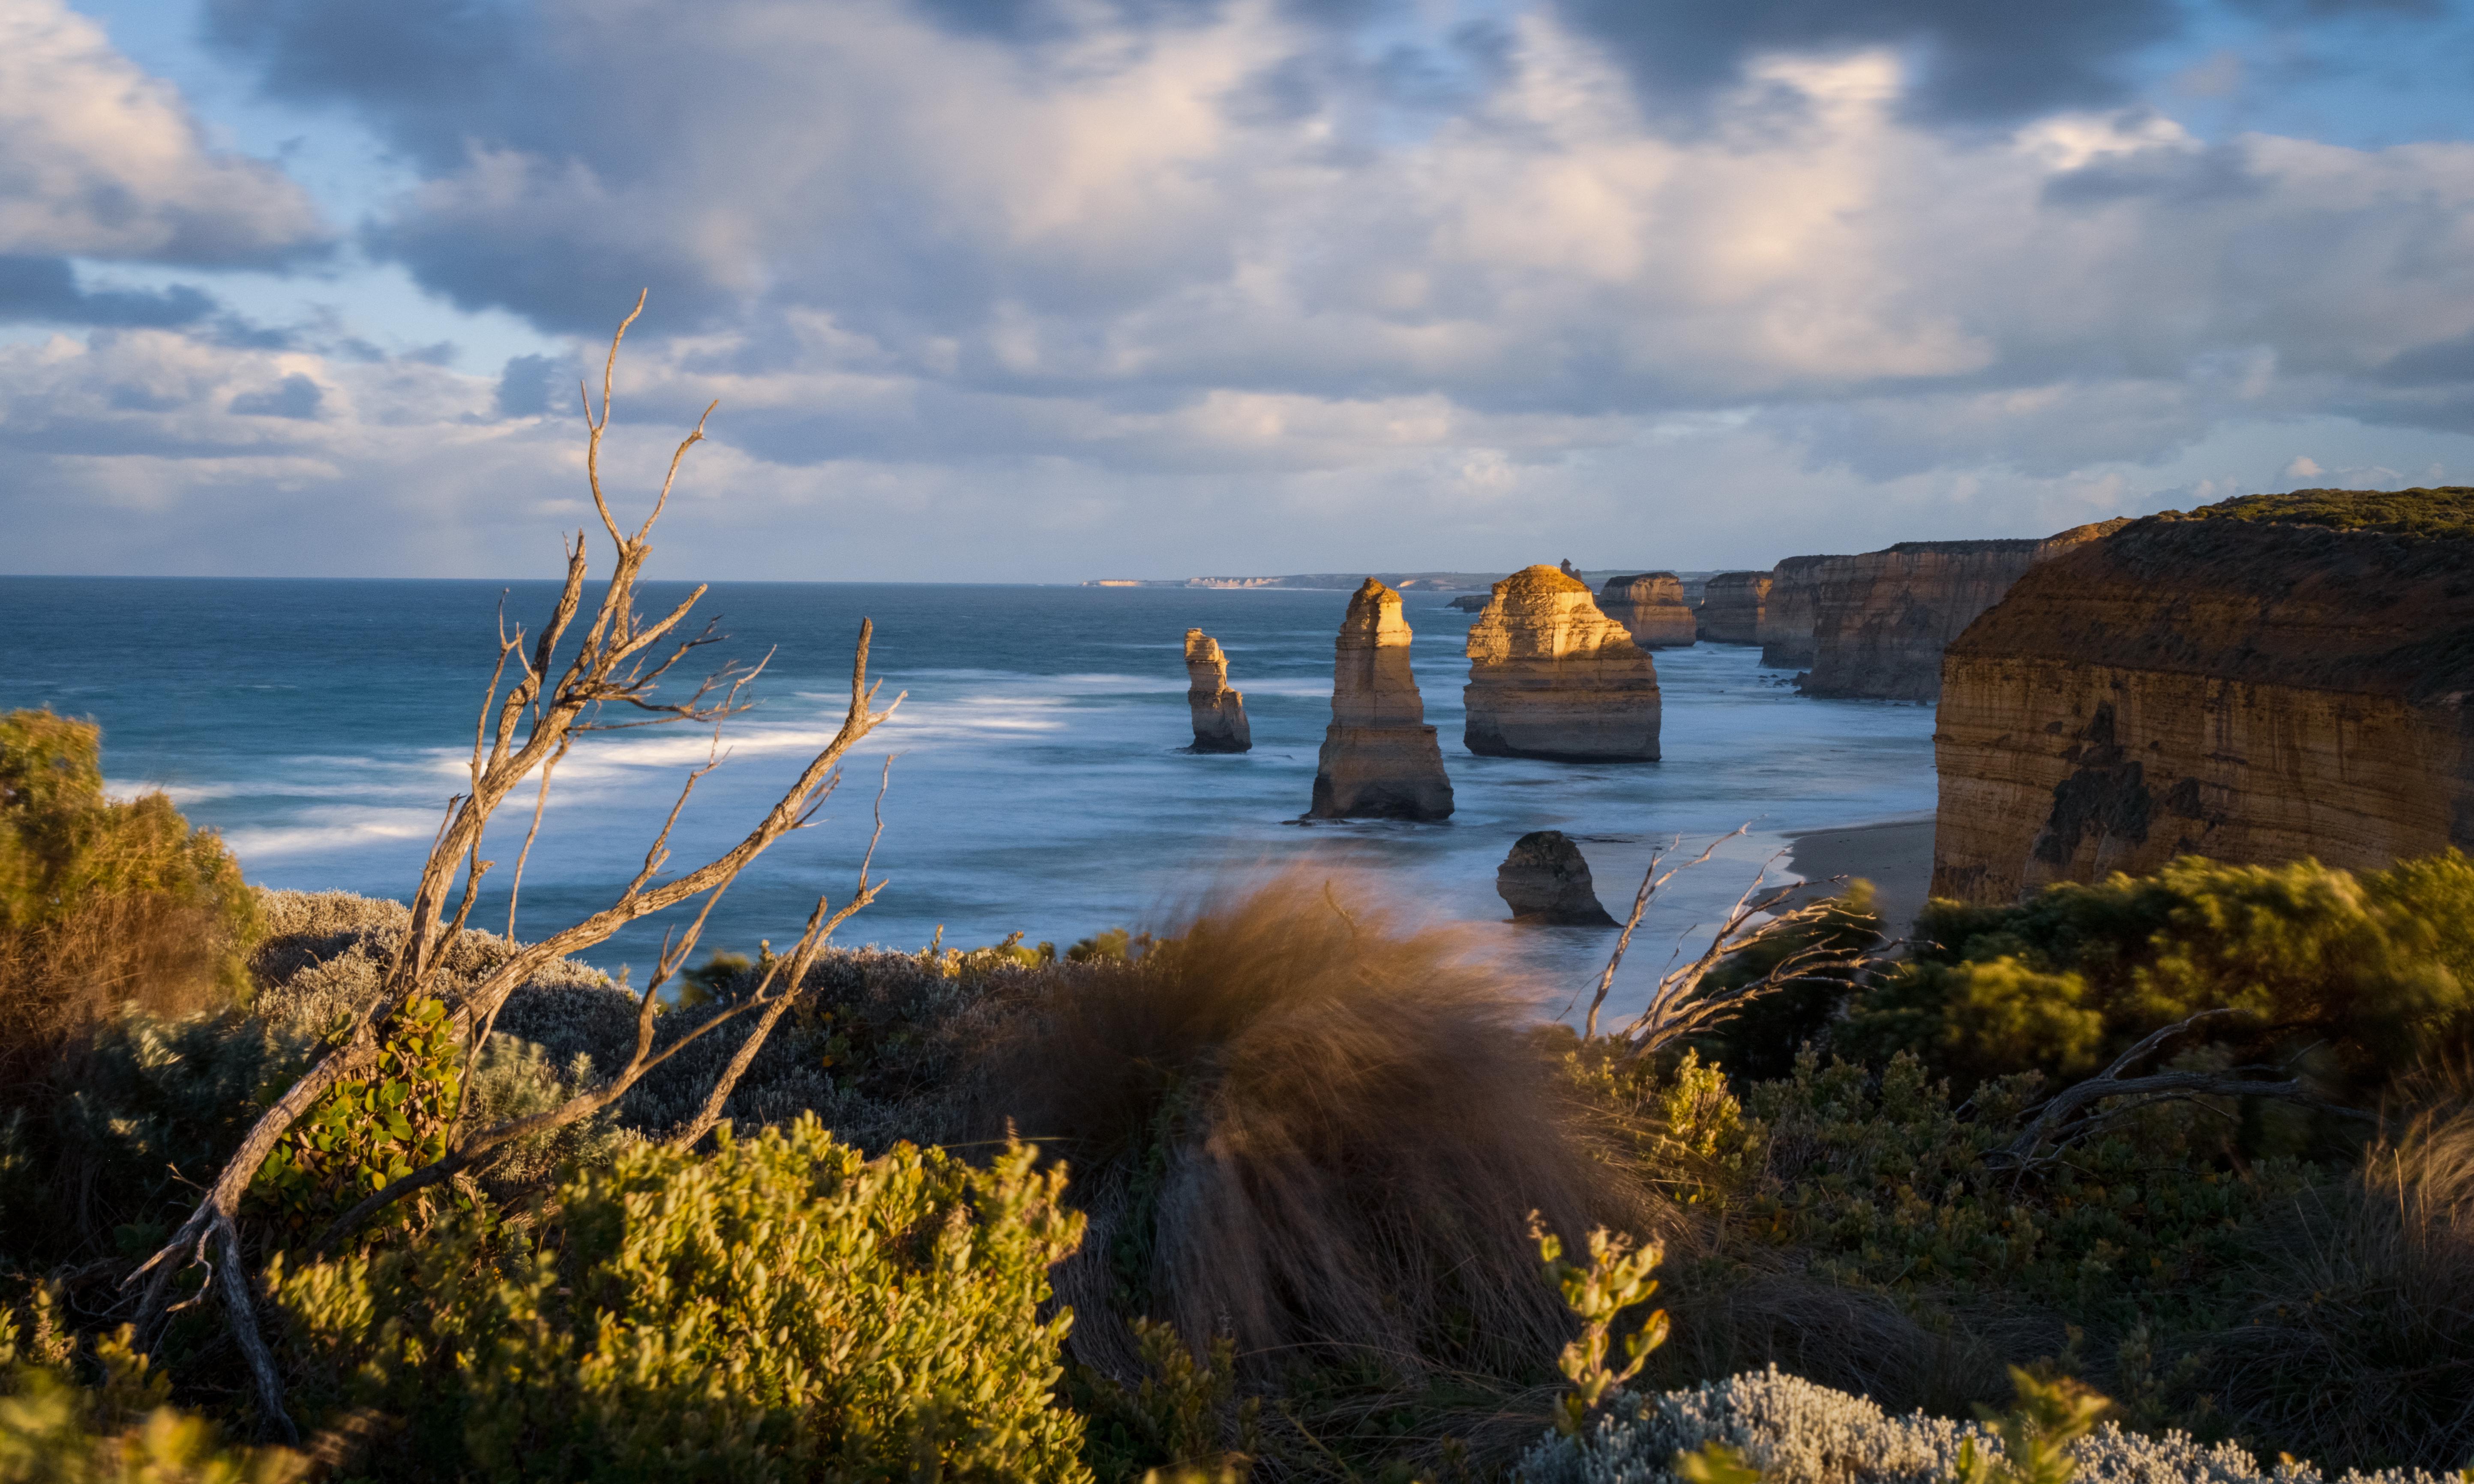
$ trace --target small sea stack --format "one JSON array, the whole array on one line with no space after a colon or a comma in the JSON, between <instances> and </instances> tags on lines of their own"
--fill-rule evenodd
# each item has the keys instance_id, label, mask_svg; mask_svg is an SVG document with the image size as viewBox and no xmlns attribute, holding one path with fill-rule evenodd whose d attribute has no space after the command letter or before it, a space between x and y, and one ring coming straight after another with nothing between
<instances>
[{"instance_id":1,"label":"small sea stack","mask_svg":"<svg viewBox=\"0 0 2474 1484\"><path fill-rule=\"evenodd\" d=\"M1449 817L1455 807L1435 728L1424 723L1422 702L1410 666L1411 628L1405 623L1399 592L1370 577L1351 598L1336 640L1332 717L1322 748L1308 818L1364 818L1437 821Z\"/></svg>"},{"instance_id":2,"label":"small sea stack","mask_svg":"<svg viewBox=\"0 0 2474 1484\"><path fill-rule=\"evenodd\" d=\"M1194 736L1191 751L1202 754L1242 754L1250 750L1250 732L1244 707L1242 693L1226 685L1227 658L1218 642L1198 628L1186 631L1184 655L1190 682L1188 695Z\"/></svg>"},{"instance_id":3,"label":"small sea stack","mask_svg":"<svg viewBox=\"0 0 2474 1484\"><path fill-rule=\"evenodd\" d=\"M1697 635L1704 642L1742 645L1759 645L1764 611L1774 580L1770 572L1743 571L1715 574L1708 580L1697 614Z\"/></svg>"},{"instance_id":4,"label":"small sea stack","mask_svg":"<svg viewBox=\"0 0 2474 1484\"><path fill-rule=\"evenodd\" d=\"M1661 696L1654 662L1624 628L1599 611L1585 582L1540 563L1493 585L1492 599L1469 633L1466 652L1470 661L1465 743L1473 754L1569 761L1644 761L1660 757Z\"/></svg>"},{"instance_id":5,"label":"small sea stack","mask_svg":"<svg viewBox=\"0 0 2474 1484\"><path fill-rule=\"evenodd\" d=\"M1576 844L1559 830L1541 830L1525 834L1516 841L1497 872L1496 888L1518 923L1544 925L1618 926L1597 898L1589 867Z\"/></svg>"},{"instance_id":6,"label":"small sea stack","mask_svg":"<svg viewBox=\"0 0 2474 1484\"><path fill-rule=\"evenodd\" d=\"M1601 587L1597 602L1601 612L1624 627L1637 645L1645 650L1692 646L1698 639L1698 627L1695 614L1686 601L1682 581L1672 572L1661 571L1611 578Z\"/></svg>"}]
</instances>

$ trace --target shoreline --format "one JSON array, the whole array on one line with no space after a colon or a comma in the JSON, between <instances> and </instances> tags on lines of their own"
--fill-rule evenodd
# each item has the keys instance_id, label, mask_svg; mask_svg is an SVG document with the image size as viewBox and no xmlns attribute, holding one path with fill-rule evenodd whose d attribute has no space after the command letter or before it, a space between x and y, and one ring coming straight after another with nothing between
<instances>
[{"instance_id":1,"label":"shoreline","mask_svg":"<svg viewBox=\"0 0 2474 1484\"><path fill-rule=\"evenodd\" d=\"M1904 937L1928 899L1932 869L1934 817L1926 813L1856 826L1786 832L1789 869L1808 882L1821 884L1789 899L1793 906L1837 894L1842 888L1825 886L1830 877L1863 878L1873 884L1887 937Z\"/></svg>"}]
</instances>

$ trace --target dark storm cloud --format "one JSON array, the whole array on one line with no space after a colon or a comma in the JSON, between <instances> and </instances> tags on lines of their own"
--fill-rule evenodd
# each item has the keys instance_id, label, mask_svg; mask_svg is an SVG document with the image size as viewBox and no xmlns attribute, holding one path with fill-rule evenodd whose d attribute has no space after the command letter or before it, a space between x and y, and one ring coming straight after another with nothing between
<instances>
[{"instance_id":1,"label":"dark storm cloud","mask_svg":"<svg viewBox=\"0 0 2474 1484\"><path fill-rule=\"evenodd\" d=\"M81 290L70 263L64 258L0 255L0 322L126 327L171 327L197 323L218 308L216 299L195 287L180 284L159 291Z\"/></svg>"},{"instance_id":2,"label":"dark storm cloud","mask_svg":"<svg viewBox=\"0 0 2474 1484\"><path fill-rule=\"evenodd\" d=\"M1559 0L1562 10L1580 28L1602 40L1630 70L1653 114L1676 112L1742 79L1748 61L1766 53L1827 53L1881 45L1914 50L1922 65L1909 106L1921 117L1967 123L2008 123L2063 108L2118 104L2131 93L2126 65L2139 50L2175 36L2183 26L2183 9L2172 0L2069 0L2065 3L1991 3L1987 0Z\"/></svg>"}]
</instances>

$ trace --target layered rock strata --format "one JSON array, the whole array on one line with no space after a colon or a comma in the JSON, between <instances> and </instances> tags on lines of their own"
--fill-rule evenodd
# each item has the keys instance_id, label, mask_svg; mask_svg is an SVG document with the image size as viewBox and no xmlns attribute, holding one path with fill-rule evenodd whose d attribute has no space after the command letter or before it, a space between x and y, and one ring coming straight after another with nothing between
<instances>
[{"instance_id":1,"label":"layered rock strata","mask_svg":"<svg viewBox=\"0 0 2474 1484\"><path fill-rule=\"evenodd\" d=\"M1618 926L1596 896L1588 865L1577 846L1560 830L1540 830L1519 837L1497 871L1496 887L1516 922L1548 925Z\"/></svg>"},{"instance_id":2,"label":"layered rock strata","mask_svg":"<svg viewBox=\"0 0 2474 1484\"><path fill-rule=\"evenodd\" d=\"M1797 683L1808 695L1840 698L1928 701L1940 695L1942 652L1981 613L1996 604L2032 567L2119 529L2127 522L2117 520L2074 528L2044 539L2005 539L1900 543L1884 550L1824 560L1810 573L1814 613L1810 672Z\"/></svg>"},{"instance_id":3,"label":"layered rock strata","mask_svg":"<svg viewBox=\"0 0 2474 1484\"><path fill-rule=\"evenodd\" d=\"M1840 559L1820 555L1791 557L1777 563L1756 636L1762 647L1762 665L1802 670L1812 663L1816 576L1824 564Z\"/></svg>"},{"instance_id":4,"label":"layered rock strata","mask_svg":"<svg viewBox=\"0 0 2474 1484\"><path fill-rule=\"evenodd\" d=\"M1709 579L1696 616L1698 638L1706 642L1744 645L1760 644L1764 610L1774 581L1771 573L1750 571L1718 573Z\"/></svg>"},{"instance_id":5,"label":"layered rock strata","mask_svg":"<svg viewBox=\"0 0 2474 1484\"><path fill-rule=\"evenodd\" d=\"M1470 661L1465 743L1473 754L1574 761L1654 760L1660 756L1661 696L1654 662L1622 627L1597 610L1587 584L1543 564L1529 567L1494 585L1491 601L1469 632L1466 652Z\"/></svg>"},{"instance_id":6,"label":"layered rock strata","mask_svg":"<svg viewBox=\"0 0 2474 1484\"><path fill-rule=\"evenodd\" d=\"M1365 817L1430 821L1447 818L1453 810L1452 790L1443 763L1436 729L1424 723L1422 702L1409 663L1412 631L1403 618L1399 592L1370 577L1352 597L1335 643L1335 678L1331 720L1320 754L1309 818Z\"/></svg>"},{"instance_id":7,"label":"layered rock strata","mask_svg":"<svg viewBox=\"0 0 2474 1484\"><path fill-rule=\"evenodd\" d=\"M1696 616L1686 602L1682 582L1670 571L1609 578L1600 590L1596 605L1604 615L1622 625L1638 647L1650 649L1690 646L1697 641Z\"/></svg>"},{"instance_id":8,"label":"layered rock strata","mask_svg":"<svg viewBox=\"0 0 2474 1484\"><path fill-rule=\"evenodd\" d=\"M1932 892L1972 901L2005 902L2050 883L2151 871L2183 852L2254 864L2311 856L2343 869L2381 869L2399 858L2474 842L2474 491L2422 491L2444 517L2455 498L2457 522L2413 512L2383 529L2340 529L2281 519L2301 496L2251 496L2186 515L2154 516L2032 569L1946 654L1935 743L1940 783ZM2401 499L2363 495L2361 507L2377 513ZM2304 512L2347 503L2321 491Z\"/></svg>"},{"instance_id":9,"label":"layered rock strata","mask_svg":"<svg viewBox=\"0 0 2474 1484\"><path fill-rule=\"evenodd\" d=\"M1194 734L1192 752L1225 754L1250 751L1250 730L1240 692L1228 686L1226 658L1218 642L1198 628L1186 631L1184 655L1190 682L1188 696Z\"/></svg>"}]
</instances>

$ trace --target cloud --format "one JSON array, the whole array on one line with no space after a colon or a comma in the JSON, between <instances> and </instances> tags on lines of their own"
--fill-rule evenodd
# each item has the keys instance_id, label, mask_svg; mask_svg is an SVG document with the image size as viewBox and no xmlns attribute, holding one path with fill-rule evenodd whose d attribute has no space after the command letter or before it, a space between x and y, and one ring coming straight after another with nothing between
<instances>
[{"instance_id":1,"label":"cloud","mask_svg":"<svg viewBox=\"0 0 2474 1484\"><path fill-rule=\"evenodd\" d=\"M82 289L70 262L59 257L0 255L0 322L160 327L196 323L219 307L212 297L193 286L183 285L150 291Z\"/></svg>"},{"instance_id":2,"label":"cloud","mask_svg":"<svg viewBox=\"0 0 2474 1484\"><path fill-rule=\"evenodd\" d=\"M306 196L272 165L209 148L176 90L143 73L110 46L102 30L57 0L0 0L0 253L43 257L66 255L182 264L270 264L316 248L325 240L317 213Z\"/></svg>"},{"instance_id":3,"label":"cloud","mask_svg":"<svg viewBox=\"0 0 2474 1484\"><path fill-rule=\"evenodd\" d=\"M235 395L228 404L229 411L237 416L271 417L303 420L316 419L324 399L324 389L307 375L296 372L285 376L274 386L263 391Z\"/></svg>"}]
</instances>

